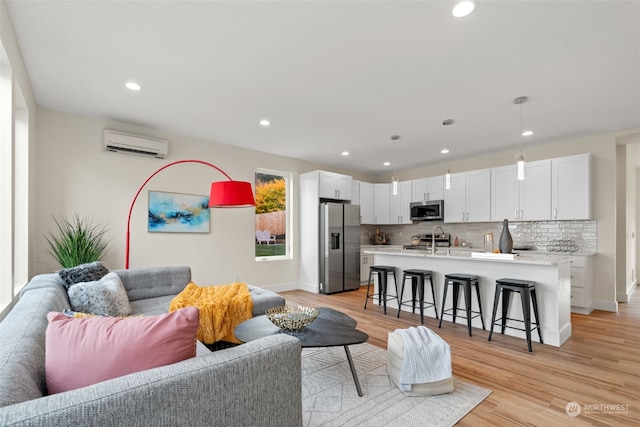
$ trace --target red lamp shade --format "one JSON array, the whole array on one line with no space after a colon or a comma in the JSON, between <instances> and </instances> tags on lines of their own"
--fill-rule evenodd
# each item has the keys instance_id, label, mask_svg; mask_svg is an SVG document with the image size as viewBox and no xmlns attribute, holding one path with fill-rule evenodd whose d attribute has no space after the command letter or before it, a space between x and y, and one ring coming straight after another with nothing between
<instances>
[{"instance_id":1,"label":"red lamp shade","mask_svg":"<svg viewBox=\"0 0 640 427\"><path fill-rule=\"evenodd\" d=\"M249 182L228 180L230 181L227 181L212 182L209 201L209 207L214 207L218 208L223 207L244 207L255 206L255 202L251 185Z\"/></svg>"}]
</instances>

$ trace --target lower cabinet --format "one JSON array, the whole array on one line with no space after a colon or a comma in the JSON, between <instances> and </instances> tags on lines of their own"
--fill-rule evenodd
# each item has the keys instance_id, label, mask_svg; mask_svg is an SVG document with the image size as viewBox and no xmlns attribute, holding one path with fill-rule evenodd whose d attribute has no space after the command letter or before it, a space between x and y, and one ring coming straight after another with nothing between
<instances>
[{"instance_id":1,"label":"lower cabinet","mask_svg":"<svg viewBox=\"0 0 640 427\"><path fill-rule=\"evenodd\" d=\"M592 257L575 255L570 257L572 259L571 270L571 300L572 312L583 314L589 314L592 310L593 275L592 264Z\"/></svg>"},{"instance_id":2,"label":"lower cabinet","mask_svg":"<svg viewBox=\"0 0 640 427\"><path fill-rule=\"evenodd\" d=\"M369 272L369 267L374 265L374 255L361 253L360 272L360 278L361 282L365 282L368 280Z\"/></svg>"}]
</instances>

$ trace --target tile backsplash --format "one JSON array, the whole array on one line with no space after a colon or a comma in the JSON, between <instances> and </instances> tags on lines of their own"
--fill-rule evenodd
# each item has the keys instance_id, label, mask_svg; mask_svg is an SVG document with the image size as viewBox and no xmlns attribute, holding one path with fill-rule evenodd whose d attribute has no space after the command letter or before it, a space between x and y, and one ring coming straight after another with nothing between
<instances>
[{"instance_id":1,"label":"tile backsplash","mask_svg":"<svg viewBox=\"0 0 640 427\"><path fill-rule=\"evenodd\" d=\"M502 222L480 223L466 223L444 224L440 222L418 222L413 224L401 225L362 225L361 230L361 245L372 245L377 230L386 235L388 243L392 245L405 245L410 243L411 236L418 234L431 234L434 226L438 225L442 226L445 232L451 235L451 245L457 236L460 243L465 242L468 247L483 249L484 234L489 231L494 233L494 247L497 248L503 224ZM589 221L543 221L521 222L509 222L509 229L515 245L531 245L533 249L545 251L552 240L571 240L575 242L579 252L597 253L597 221L591 220Z\"/></svg>"}]
</instances>

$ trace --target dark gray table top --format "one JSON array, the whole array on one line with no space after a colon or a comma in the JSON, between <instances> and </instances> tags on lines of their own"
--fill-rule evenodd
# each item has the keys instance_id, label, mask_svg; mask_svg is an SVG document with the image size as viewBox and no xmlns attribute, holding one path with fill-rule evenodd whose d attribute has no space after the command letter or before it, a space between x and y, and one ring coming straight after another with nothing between
<instances>
[{"instance_id":1,"label":"dark gray table top","mask_svg":"<svg viewBox=\"0 0 640 427\"><path fill-rule=\"evenodd\" d=\"M236 338L244 342L255 340L270 335L282 333L290 335L300 339L302 347L322 347L343 346L362 343L368 340L368 335L348 325L340 323L330 319L319 317L307 327L299 331L286 331L274 325L266 316L262 315L248 320L238 325L234 331Z\"/></svg>"}]
</instances>

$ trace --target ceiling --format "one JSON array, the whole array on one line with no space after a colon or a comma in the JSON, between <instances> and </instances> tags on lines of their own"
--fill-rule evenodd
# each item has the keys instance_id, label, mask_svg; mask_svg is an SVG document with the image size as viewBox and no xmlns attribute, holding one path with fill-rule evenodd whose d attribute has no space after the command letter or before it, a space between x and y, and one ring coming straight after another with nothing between
<instances>
[{"instance_id":1,"label":"ceiling","mask_svg":"<svg viewBox=\"0 0 640 427\"><path fill-rule=\"evenodd\" d=\"M46 108L125 122L163 131L369 173L378 173L446 160L439 150L448 145L453 159L490 151L512 149L516 152L527 145L640 126L640 1L482 1L474 14L460 19L450 16L452 1L25 1L6 0L8 9L38 104ZM130 92L123 83L133 80L143 86L140 92ZM512 102L518 96L529 96L529 102L518 106ZM531 127L536 134L522 138L520 128ZM271 127L259 126L259 119L271 120ZM454 124L445 128L441 121L451 118Z\"/></svg>"}]
</instances>

